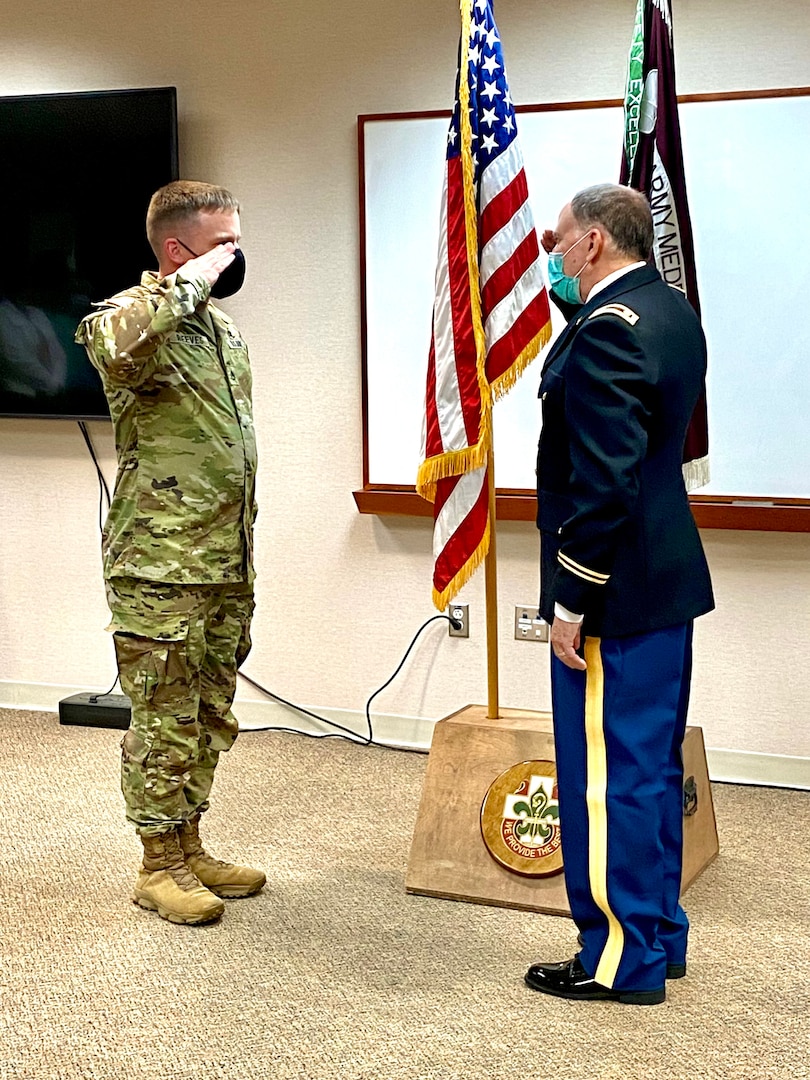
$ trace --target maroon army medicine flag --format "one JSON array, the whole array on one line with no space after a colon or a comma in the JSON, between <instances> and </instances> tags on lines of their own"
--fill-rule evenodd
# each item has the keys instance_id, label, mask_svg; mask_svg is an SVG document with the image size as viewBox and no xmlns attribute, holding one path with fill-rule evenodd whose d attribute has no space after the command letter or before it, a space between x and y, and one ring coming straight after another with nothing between
<instances>
[{"instance_id":1,"label":"maroon army medicine flag","mask_svg":"<svg viewBox=\"0 0 810 1080\"><path fill-rule=\"evenodd\" d=\"M650 200L654 224L654 253L656 265L664 280L684 293L700 317L700 308L695 268L693 239L687 200L675 80L671 0L638 0L633 40L630 51L624 111L625 125L624 148L620 182L642 191ZM688 491L703 486L709 481L707 408L705 391L698 401L686 437L683 460L684 477Z\"/></svg>"}]
</instances>

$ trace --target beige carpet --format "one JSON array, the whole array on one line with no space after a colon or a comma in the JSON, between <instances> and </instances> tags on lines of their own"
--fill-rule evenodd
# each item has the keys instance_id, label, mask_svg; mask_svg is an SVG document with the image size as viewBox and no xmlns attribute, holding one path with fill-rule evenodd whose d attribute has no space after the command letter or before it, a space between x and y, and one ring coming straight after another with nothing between
<instances>
[{"instance_id":1,"label":"beige carpet","mask_svg":"<svg viewBox=\"0 0 810 1080\"><path fill-rule=\"evenodd\" d=\"M267 870L270 885L260 897L229 902L222 922L205 928L174 927L128 901L140 847L124 823L117 776L119 731L60 726L53 715L0 710L0 1077L24 1080L265 1080L479 1080L548 1077L558 1080L673 1080L799 1078L810 1077L810 882L808 874L810 795L795 791L714 785L722 852L686 894L693 929L688 978L670 984L666 1005L647 1008L546 999L523 988L522 972L535 959L566 959L574 950L574 928L568 919L405 895L403 881L426 757L270 732L246 732L222 762L204 835L215 854L244 857Z\"/></svg>"}]
</instances>

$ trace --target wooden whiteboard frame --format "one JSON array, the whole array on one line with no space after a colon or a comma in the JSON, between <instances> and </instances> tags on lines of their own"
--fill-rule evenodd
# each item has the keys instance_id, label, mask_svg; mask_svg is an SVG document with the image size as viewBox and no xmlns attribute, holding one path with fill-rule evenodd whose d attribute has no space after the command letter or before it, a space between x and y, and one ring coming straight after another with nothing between
<instances>
[{"instance_id":1,"label":"wooden whiteboard frame","mask_svg":"<svg viewBox=\"0 0 810 1080\"><path fill-rule=\"evenodd\" d=\"M433 506L418 495L413 485L371 483L369 466L368 337L367 331L365 126L368 122L442 118L449 122L451 112L443 110L358 115L358 150L362 383L363 488L352 493L359 512L378 515L433 516ZM690 496L690 504L699 527L765 531L810 532L810 498L774 498L696 494ZM498 487L496 494L496 515L499 520L534 521L536 514L536 494L531 489ZM765 98L810 97L810 87L678 96L679 103ZM619 99L565 103L518 105L515 112L549 112L618 107L624 103Z\"/></svg>"}]
</instances>

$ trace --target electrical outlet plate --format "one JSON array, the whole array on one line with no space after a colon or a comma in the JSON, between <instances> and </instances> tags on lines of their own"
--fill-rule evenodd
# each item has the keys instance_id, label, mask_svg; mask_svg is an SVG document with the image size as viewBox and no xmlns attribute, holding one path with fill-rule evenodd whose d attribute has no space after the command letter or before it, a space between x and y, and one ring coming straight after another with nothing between
<instances>
[{"instance_id":1,"label":"electrical outlet plate","mask_svg":"<svg viewBox=\"0 0 810 1080\"><path fill-rule=\"evenodd\" d=\"M447 612L449 616L462 624L460 629L455 629L452 623L448 623L450 637L469 638L469 605L451 603L448 607Z\"/></svg>"},{"instance_id":2,"label":"electrical outlet plate","mask_svg":"<svg viewBox=\"0 0 810 1080\"><path fill-rule=\"evenodd\" d=\"M518 641L534 641L547 642L549 638L549 624L541 618L536 605L515 606L514 638Z\"/></svg>"}]
</instances>

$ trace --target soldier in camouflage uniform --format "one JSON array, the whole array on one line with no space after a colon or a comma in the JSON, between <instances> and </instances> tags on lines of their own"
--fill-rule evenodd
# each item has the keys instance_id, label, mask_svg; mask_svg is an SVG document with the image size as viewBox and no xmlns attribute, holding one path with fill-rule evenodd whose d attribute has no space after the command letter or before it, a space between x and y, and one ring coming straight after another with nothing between
<instances>
[{"instance_id":1,"label":"soldier in camouflage uniform","mask_svg":"<svg viewBox=\"0 0 810 1080\"><path fill-rule=\"evenodd\" d=\"M128 817L142 839L145 857L132 899L173 922L198 923L216 919L225 909L220 897L245 896L259 891L266 881L263 872L213 859L200 846L198 818L206 808L219 754L231 747L239 729L231 710L237 669L249 651L253 596L252 537L256 459L248 352L235 324L209 300L236 292L244 278L238 203L226 189L180 180L159 190L150 201L146 230L159 264L158 273L144 272L140 284L105 301L79 325L76 338L101 374L115 429L118 468L115 490L102 541L104 572L121 684L132 703L132 723L122 742L122 786Z\"/></svg>"}]
</instances>

